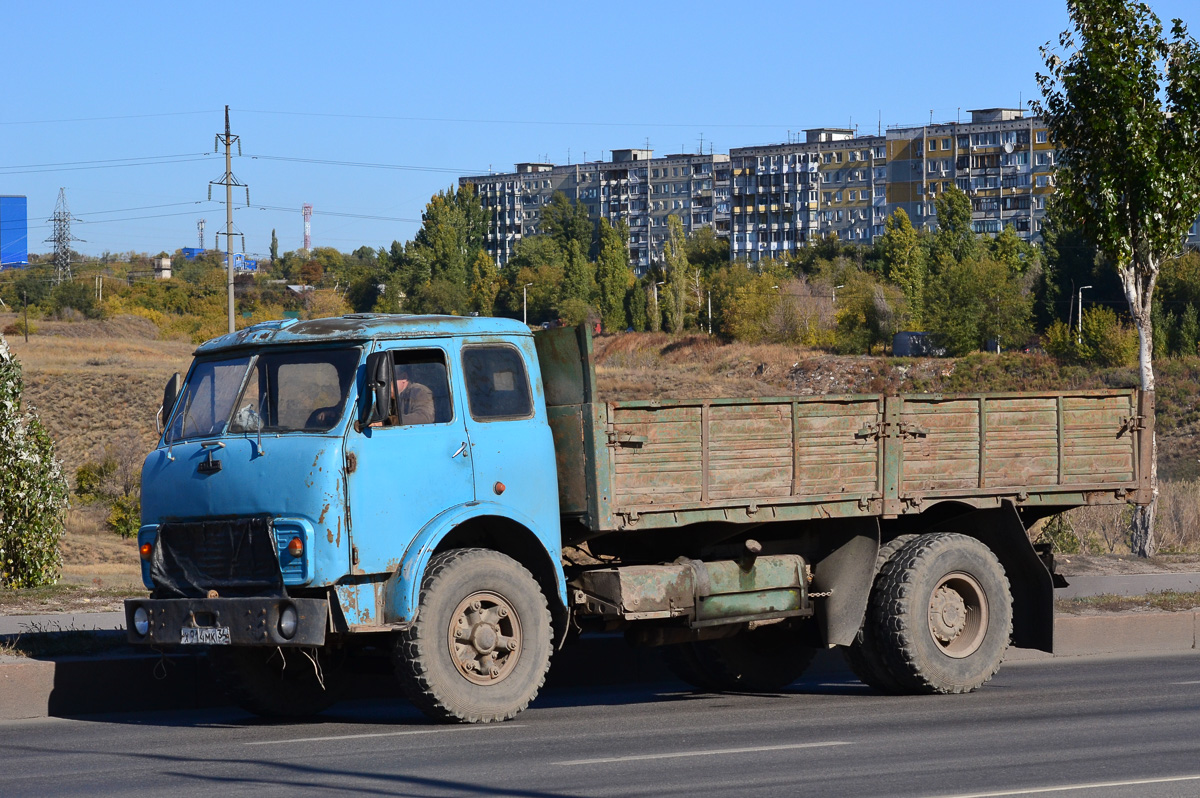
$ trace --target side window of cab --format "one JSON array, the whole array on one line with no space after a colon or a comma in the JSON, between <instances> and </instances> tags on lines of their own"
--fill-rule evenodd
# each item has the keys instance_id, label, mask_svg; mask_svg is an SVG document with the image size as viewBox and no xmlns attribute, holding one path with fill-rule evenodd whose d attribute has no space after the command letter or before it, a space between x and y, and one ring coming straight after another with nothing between
<instances>
[{"instance_id":1,"label":"side window of cab","mask_svg":"<svg viewBox=\"0 0 1200 798\"><path fill-rule=\"evenodd\" d=\"M393 352L393 379L392 403L385 426L405 426L449 423L454 417L445 352L440 349L403 349Z\"/></svg>"},{"instance_id":2,"label":"side window of cab","mask_svg":"<svg viewBox=\"0 0 1200 798\"><path fill-rule=\"evenodd\" d=\"M519 350L509 345L468 345L462 349L463 368L469 408L472 419L479 421L493 421L530 418L533 414L532 396L524 359Z\"/></svg>"}]
</instances>

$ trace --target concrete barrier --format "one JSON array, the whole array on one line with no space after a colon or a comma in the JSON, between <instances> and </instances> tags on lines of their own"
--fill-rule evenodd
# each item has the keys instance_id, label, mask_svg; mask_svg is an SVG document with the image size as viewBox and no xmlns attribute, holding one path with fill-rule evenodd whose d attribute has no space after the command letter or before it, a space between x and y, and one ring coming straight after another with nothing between
<instances>
[{"instance_id":1,"label":"concrete barrier","mask_svg":"<svg viewBox=\"0 0 1200 798\"><path fill-rule=\"evenodd\" d=\"M194 709L224 705L226 700L208 668L207 657L185 651L168 655L129 653L107 656L57 658L49 661L0 656L0 720L132 711ZM1196 651L1200 612L1132 612L1084 616L1059 615L1055 621L1056 657L1132 653ZM630 648L620 635L589 635L556 653L545 689L663 682L673 679L653 649ZM399 697L400 693L385 656L363 663L351 697ZM1011 649L1007 661L1051 658L1040 652ZM825 673L840 669L837 653L831 651L816 664Z\"/></svg>"}]
</instances>

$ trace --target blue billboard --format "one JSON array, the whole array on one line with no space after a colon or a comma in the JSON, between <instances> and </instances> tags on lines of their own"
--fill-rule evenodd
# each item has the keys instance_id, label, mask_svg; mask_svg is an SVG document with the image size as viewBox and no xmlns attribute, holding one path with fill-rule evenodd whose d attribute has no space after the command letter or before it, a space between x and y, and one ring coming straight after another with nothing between
<instances>
[{"instance_id":1,"label":"blue billboard","mask_svg":"<svg viewBox=\"0 0 1200 798\"><path fill-rule=\"evenodd\" d=\"M23 267L28 264L28 233L27 200L26 196L0 196L0 268Z\"/></svg>"}]
</instances>

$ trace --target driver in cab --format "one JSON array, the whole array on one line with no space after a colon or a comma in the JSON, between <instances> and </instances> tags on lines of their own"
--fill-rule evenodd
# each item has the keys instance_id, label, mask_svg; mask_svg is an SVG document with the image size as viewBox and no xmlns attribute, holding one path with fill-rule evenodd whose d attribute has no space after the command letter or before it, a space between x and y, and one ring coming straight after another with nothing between
<instances>
[{"instance_id":1,"label":"driver in cab","mask_svg":"<svg viewBox=\"0 0 1200 798\"><path fill-rule=\"evenodd\" d=\"M434 405L432 391L421 383L412 381L410 366L401 365L396 367L394 378L393 407L397 425L429 424L434 422Z\"/></svg>"}]
</instances>

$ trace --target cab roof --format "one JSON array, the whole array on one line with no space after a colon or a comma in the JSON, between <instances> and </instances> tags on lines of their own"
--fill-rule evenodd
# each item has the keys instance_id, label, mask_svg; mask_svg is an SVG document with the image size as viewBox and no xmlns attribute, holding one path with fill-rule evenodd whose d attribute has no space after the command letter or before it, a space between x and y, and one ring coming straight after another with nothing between
<instances>
[{"instance_id":1,"label":"cab roof","mask_svg":"<svg viewBox=\"0 0 1200 798\"><path fill-rule=\"evenodd\" d=\"M361 313L342 316L301 321L290 319L266 321L204 342L193 353L198 355L250 347L417 337L439 337L473 335L531 335L529 327L514 320L491 317L465 317L438 315L410 315Z\"/></svg>"}]
</instances>

